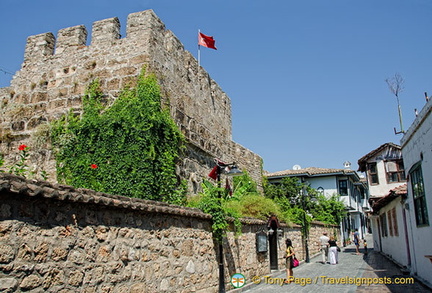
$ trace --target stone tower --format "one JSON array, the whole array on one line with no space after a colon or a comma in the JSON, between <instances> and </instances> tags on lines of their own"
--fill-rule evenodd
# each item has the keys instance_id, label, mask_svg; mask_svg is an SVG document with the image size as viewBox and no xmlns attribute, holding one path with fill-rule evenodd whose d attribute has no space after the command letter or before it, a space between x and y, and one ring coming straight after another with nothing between
<instances>
[{"instance_id":1,"label":"stone tower","mask_svg":"<svg viewBox=\"0 0 432 293\"><path fill-rule=\"evenodd\" d=\"M116 99L124 86L133 86L143 66L147 66L148 70L156 74L162 91L162 102L169 102L171 115L187 140L187 151L178 168L177 173L181 178L188 180L190 192L195 193L199 190L201 181L205 178L214 164L213 157L228 162L234 161L260 184L261 180L261 158L246 148L232 141L231 110L231 103L229 98L189 52L185 50L182 44L171 31L166 30L165 26L152 10L129 14L127 21L125 38L120 38L120 22L117 17L93 22L90 45L86 45L88 33L86 27L82 25L61 29L55 37L51 32L28 37L22 67L13 78L10 87L0 89L0 153L5 155L6 165L16 161L18 145L24 143L31 147L30 167L35 171L43 169L48 172L49 181L56 182L55 162L47 136L49 130L48 123L60 117L71 109L78 112L82 110L81 99L89 83L97 77L100 81L102 90L108 102Z\"/></svg>"}]
</instances>

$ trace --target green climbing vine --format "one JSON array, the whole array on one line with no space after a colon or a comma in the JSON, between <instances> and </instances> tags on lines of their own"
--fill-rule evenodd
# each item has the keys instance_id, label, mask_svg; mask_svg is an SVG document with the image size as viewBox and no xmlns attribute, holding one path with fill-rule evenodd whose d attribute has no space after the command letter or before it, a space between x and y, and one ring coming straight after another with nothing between
<instances>
[{"instance_id":1,"label":"green climbing vine","mask_svg":"<svg viewBox=\"0 0 432 293\"><path fill-rule=\"evenodd\" d=\"M202 191L198 196L189 197L188 206L198 208L207 213L212 215L212 229L214 237L220 243L227 232L229 225L228 218L231 218L235 234L240 236L242 227L240 218L245 217L249 217L267 220L270 215L274 214L279 216L281 213L279 208L272 200L261 195L257 189L257 185L252 179L246 171L242 176L234 177L232 189L222 188L217 186L206 180L202 182Z\"/></svg>"},{"instance_id":2,"label":"green climbing vine","mask_svg":"<svg viewBox=\"0 0 432 293\"><path fill-rule=\"evenodd\" d=\"M54 122L52 126L52 141L56 151L57 169L58 178L68 184L78 187L87 188L108 193L180 204L184 203L185 197L185 185L176 178L175 171L176 164L183 146L184 138L172 119L168 110L162 108L160 100L160 88L154 75L147 74L144 69L138 79L137 85L134 89L125 88L111 107L104 107L102 101L103 95L100 89L98 79L91 83L83 99L83 112L81 116L70 113L59 120Z\"/></svg>"},{"instance_id":3,"label":"green climbing vine","mask_svg":"<svg viewBox=\"0 0 432 293\"><path fill-rule=\"evenodd\" d=\"M227 200L227 191L205 180L202 185L203 190L201 194L197 196L190 198L188 204L189 206L198 208L212 216L212 230L214 239L219 242L222 242L222 240L225 235L229 225L226 217L234 217L234 225L238 234L241 230L241 224L239 220L240 214L235 213L231 210L226 209L225 204Z\"/></svg>"}]
</instances>

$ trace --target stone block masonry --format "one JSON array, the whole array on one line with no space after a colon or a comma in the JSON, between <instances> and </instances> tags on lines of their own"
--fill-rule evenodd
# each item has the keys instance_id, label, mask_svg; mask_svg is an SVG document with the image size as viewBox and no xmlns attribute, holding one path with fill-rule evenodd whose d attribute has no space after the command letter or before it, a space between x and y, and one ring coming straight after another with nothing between
<instances>
[{"instance_id":1,"label":"stone block masonry","mask_svg":"<svg viewBox=\"0 0 432 293\"><path fill-rule=\"evenodd\" d=\"M116 99L123 88L129 86L133 87L142 68L146 66L148 71L155 73L162 90L162 103L169 106L171 114L179 128L187 138L188 150L178 169L179 176L188 181L191 192L196 192L211 168L215 157L228 162L235 161L259 183L261 182L261 158L246 148L232 141L231 116L231 102L229 98L189 52L185 50L182 44L171 31L165 29L165 26L152 10L129 14L127 21L125 38L120 38L120 21L116 17L94 22L91 33L91 40L87 46L88 33L86 27L82 25L61 29L56 36L50 32L28 37L21 69L17 72L8 88L0 89L0 153L6 154L6 164L15 162L15 148L20 144L25 143L31 147L31 170L36 171L44 170L48 173L50 182L55 182L55 163L47 136L46 125L71 110L80 113L82 109L81 98L90 82L98 77L107 105Z\"/></svg>"},{"instance_id":2,"label":"stone block masonry","mask_svg":"<svg viewBox=\"0 0 432 293\"><path fill-rule=\"evenodd\" d=\"M0 292L181 292L217 292L219 280L218 244L213 241L211 230L211 216L197 209L181 207L158 202L105 194L86 189L76 189L70 186L54 184L44 181L30 180L3 172L0 176ZM230 277L236 273L242 273L249 283L253 276L265 276L270 274L270 254L256 252L256 233L267 229L267 221L248 218L242 220L242 235L236 236L229 230L223 244L226 288L231 290ZM279 270L285 269L285 249L284 238L291 237L298 258L302 258L304 251L299 225L291 228L281 224L285 235L277 240L276 251ZM328 232L333 228L314 223L311 232L310 252L314 255L318 251L312 240L319 238L324 228Z\"/></svg>"},{"instance_id":3,"label":"stone block masonry","mask_svg":"<svg viewBox=\"0 0 432 293\"><path fill-rule=\"evenodd\" d=\"M217 244L213 242L211 230L211 216L196 209L182 207L156 202L104 194L86 189L75 189L69 186L53 185L48 182L29 180L9 174L0 174L0 292L217 292L218 278ZM250 219L245 223L244 232L238 239L231 232L225 242L226 280L229 289L229 276L240 270L248 277L269 272L266 255L257 255L255 247L255 232L264 227L266 222Z\"/></svg>"}]
</instances>

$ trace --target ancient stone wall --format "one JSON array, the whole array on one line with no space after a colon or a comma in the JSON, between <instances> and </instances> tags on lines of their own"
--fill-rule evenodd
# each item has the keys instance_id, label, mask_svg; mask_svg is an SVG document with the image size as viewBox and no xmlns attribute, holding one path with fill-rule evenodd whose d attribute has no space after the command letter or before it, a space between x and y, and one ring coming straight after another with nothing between
<instances>
[{"instance_id":1,"label":"ancient stone wall","mask_svg":"<svg viewBox=\"0 0 432 293\"><path fill-rule=\"evenodd\" d=\"M170 113L188 141L188 154L179 166L181 177L188 180L190 189L196 191L202 180L213 166L213 157L228 162L235 161L259 183L261 182L261 158L249 150L232 141L231 118L231 103L229 98L203 68L198 65L197 61L184 47L171 31L165 29L165 25L151 10L129 14L127 21L125 38L120 38L120 21L116 17L95 22L92 28L90 45L87 45L88 33L85 26L81 25L59 30L56 37L51 32L28 37L21 70L16 73L9 88L0 89L0 153L6 154L6 162L11 163L15 161L17 145L24 143L31 147L31 169L36 172L42 170L48 171L49 180L55 182L55 163L47 137L49 130L46 125L72 109L77 112L81 111L81 99L88 84L95 79L99 79L108 104L117 98L122 88L135 85L137 77L143 67L156 74L162 89L162 103L170 105Z\"/></svg>"},{"instance_id":2,"label":"ancient stone wall","mask_svg":"<svg viewBox=\"0 0 432 293\"><path fill-rule=\"evenodd\" d=\"M0 292L7 292L217 292L219 281L218 244L213 241L211 230L211 216L196 209L176 206L157 202L105 194L89 190L28 179L5 173L0 175ZM256 232L267 231L267 222L255 219L242 219L242 233L239 237L229 231L223 243L224 266L226 289L232 289L229 277L236 273L242 273L249 285L253 276L263 277L270 274L269 252L258 253L256 247ZM282 225L283 236L277 240L278 269L283 270L285 249L284 238L292 238L297 257L301 260L304 250L299 226L289 227ZM329 228L315 223L312 229L315 238ZM317 248L311 243L310 248L311 255L317 252Z\"/></svg>"},{"instance_id":3,"label":"ancient stone wall","mask_svg":"<svg viewBox=\"0 0 432 293\"><path fill-rule=\"evenodd\" d=\"M216 292L218 281L217 245L212 241L211 224L211 217L196 209L186 208L155 202L103 194L93 191L32 181L8 174L0 175L0 280L2 292L17 292L36 289L51 292L106 292ZM265 258L259 259L255 250L255 231L264 225L263 221L255 220L247 226L248 231L238 239L225 242L226 251L235 251L245 271L251 274L257 272L267 272L267 262ZM231 255L226 255L225 260L234 271L238 268ZM230 270L226 269L228 284ZM236 249L237 243L242 249Z\"/></svg>"}]
</instances>

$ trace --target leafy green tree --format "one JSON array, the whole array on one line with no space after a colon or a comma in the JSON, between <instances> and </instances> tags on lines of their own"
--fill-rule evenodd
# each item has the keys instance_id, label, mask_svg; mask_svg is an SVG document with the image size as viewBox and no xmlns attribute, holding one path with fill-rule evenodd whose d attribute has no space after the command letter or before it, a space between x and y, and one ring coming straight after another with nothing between
<instances>
[{"instance_id":1,"label":"leafy green tree","mask_svg":"<svg viewBox=\"0 0 432 293\"><path fill-rule=\"evenodd\" d=\"M146 75L144 69L138 79L137 86L132 89L128 88L123 91L110 108L103 107L103 95L99 88L99 84L97 80L91 83L83 99L83 112L80 118L72 113L53 123L52 132L52 140L56 150L57 170L58 178L66 183L74 186L87 188L108 193L181 204L185 199L184 185L179 182L175 174L175 166L178 159L183 145L184 139L171 117L168 110L161 107L160 90L156 77L152 74Z\"/></svg>"},{"instance_id":2,"label":"leafy green tree","mask_svg":"<svg viewBox=\"0 0 432 293\"><path fill-rule=\"evenodd\" d=\"M345 207L344 203L340 200L340 195L335 194L329 198L328 198L323 195L319 195L318 197L317 205L314 206L313 214L315 219L322 222L335 225L338 225L341 221L345 213Z\"/></svg>"},{"instance_id":3,"label":"leafy green tree","mask_svg":"<svg viewBox=\"0 0 432 293\"><path fill-rule=\"evenodd\" d=\"M289 218L293 222L297 224L309 226L312 219L306 212L312 208L313 204L309 197L302 196L308 187L304 184L294 177L284 177L279 184L270 184L267 180L264 184L264 188L265 196L273 199L281 208L284 218ZM313 193L313 190L309 191ZM306 220L306 223L302 223Z\"/></svg>"},{"instance_id":4,"label":"leafy green tree","mask_svg":"<svg viewBox=\"0 0 432 293\"><path fill-rule=\"evenodd\" d=\"M259 192L257 188L257 184L253 180L247 172L248 171L243 171L243 173L241 176L237 176L233 177L233 186L234 184L233 197L235 197L242 196L246 194L259 194Z\"/></svg>"},{"instance_id":5,"label":"leafy green tree","mask_svg":"<svg viewBox=\"0 0 432 293\"><path fill-rule=\"evenodd\" d=\"M277 198L284 198L293 199L297 198L301 191L303 187L301 183L297 178L291 177L282 178L281 182L277 184L270 184L266 178L263 179L264 189L264 195L272 199Z\"/></svg>"},{"instance_id":6,"label":"leafy green tree","mask_svg":"<svg viewBox=\"0 0 432 293\"><path fill-rule=\"evenodd\" d=\"M287 218L291 218L294 223L300 224L302 225L306 218L305 225L309 226L312 220L316 220L331 224L339 224L345 212L345 206L340 200L340 195L333 195L332 197L328 198L318 193L317 191L306 184L302 183L295 177L284 177L279 184L271 184L266 181L264 190L266 196L274 199L276 203L280 206L282 211Z\"/></svg>"}]
</instances>

